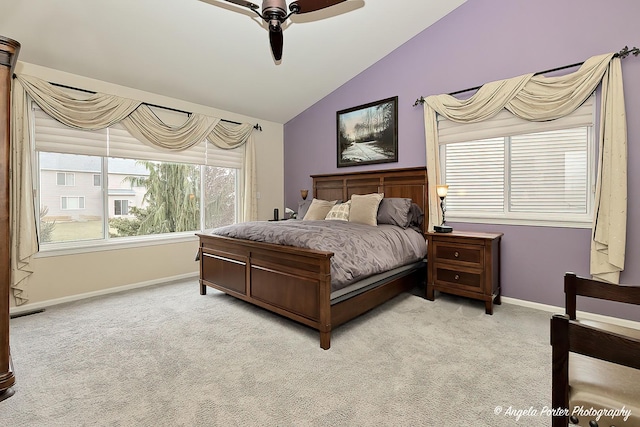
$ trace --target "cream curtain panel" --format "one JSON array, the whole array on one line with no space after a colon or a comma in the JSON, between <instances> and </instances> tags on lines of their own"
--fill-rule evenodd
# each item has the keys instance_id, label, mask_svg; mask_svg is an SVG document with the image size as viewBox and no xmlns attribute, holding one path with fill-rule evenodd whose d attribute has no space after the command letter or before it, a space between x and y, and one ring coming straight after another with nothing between
<instances>
[{"instance_id":1,"label":"cream curtain panel","mask_svg":"<svg viewBox=\"0 0 640 427\"><path fill-rule=\"evenodd\" d=\"M81 99L72 96L43 80L30 76L18 75L13 83L11 199L12 229L12 287L17 306L27 302L27 280L32 272L29 268L30 259L38 251L35 204L32 192L33 184L31 161L30 113L27 96L34 100L42 110L62 123L73 128L91 130L103 129L121 121L133 136L145 143L164 150L184 150L206 139L223 148L230 149L242 147L250 138L253 127L248 124L228 124L217 118L192 113L181 126L167 126L142 102L107 94L95 93ZM252 140L246 147L245 166L250 167L249 177L244 180L242 220L256 217L256 190L254 149Z\"/></svg>"},{"instance_id":2,"label":"cream curtain panel","mask_svg":"<svg viewBox=\"0 0 640 427\"><path fill-rule=\"evenodd\" d=\"M29 105L27 94L20 83L14 79L12 91L11 142L10 206L11 242L11 284L16 305L21 305L28 301L27 283L29 277L33 272L29 266L32 257L38 250L38 243L36 227L36 221L38 217L35 212L32 175L32 155L30 133Z\"/></svg>"},{"instance_id":3,"label":"cream curtain panel","mask_svg":"<svg viewBox=\"0 0 640 427\"><path fill-rule=\"evenodd\" d=\"M207 136L208 141L219 148L224 149L235 149L244 144L245 146L244 163L243 167L244 171L243 184L244 182L242 202L243 202L240 221L244 222L257 220L257 174L255 156L255 148L254 141L252 137L253 126L249 124L244 124L238 125L230 123L220 122Z\"/></svg>"},{"instance_id":4,"label":"cream curtain panel","mask_svg":"<svg viewBox=\"0 0 640 427\"><path fill-rule=\"evenodd\" d=\"M591 273L595 278L619 284L619 274L624 268L626 239L627 183L627 142L626 123L620 59L611 53L589 58L577 71L563 76L547 77L528 74L509 79L485 84L471 98L460 100L449 95L434 95L424 99L424 113L428 178L431 183L440 184L437 113L452 121L464 123L478 122L492 117L504 108L521 118L533 121L544 121L556 119L569 114L582 104L602 81L602 91L599 159L591 257ZM435 185L429 185L429 217L428 230L433 232L433 226L441 222L441 214Z\"/></svg>"}]
</instances>

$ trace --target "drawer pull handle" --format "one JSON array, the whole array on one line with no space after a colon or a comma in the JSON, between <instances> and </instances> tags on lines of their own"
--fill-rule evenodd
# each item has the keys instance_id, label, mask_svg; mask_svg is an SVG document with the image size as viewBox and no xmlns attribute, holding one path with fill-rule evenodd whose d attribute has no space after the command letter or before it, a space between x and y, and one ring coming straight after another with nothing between
<instances>
[{"instance_id":1,"label":"drawer pull handle","mask_svg":"<svg viewBox=\"0 0 640 427\"><path fill-rule=\"evenodd\" d=\"M457 273L454 277L455 280L459 280L460 277Z\"/></svg>"},{"instance_id":2,"label":"drawer pull handle","mask_svg":"<svg viewBox=\"0 0 640 427\"><path fill-rule=\"evenodd\" d=\"M459 252L456 251L454 254L454 255L457 259L459 256Z\"/></svg>"}]
</instances>

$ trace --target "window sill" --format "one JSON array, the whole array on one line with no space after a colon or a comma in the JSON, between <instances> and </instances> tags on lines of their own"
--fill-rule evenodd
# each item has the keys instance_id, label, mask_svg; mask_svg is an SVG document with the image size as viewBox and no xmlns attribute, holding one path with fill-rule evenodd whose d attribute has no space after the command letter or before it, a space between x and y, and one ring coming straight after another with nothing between
<instances>
[{"instance_id":1,"label":"window sill","mask_svg":"<svg viewBox=\"0 0 640 427\"><path fill-rule=\"evenodd\" d=\"M547 227L564 228L592 229L592 221L577 220L545 219L506 218L458 217L446 215L446 219L448 223L468 223L493 224L523 226Z\"/></svg>"},{"instance_id":2,"label":"window sill","mask_svg":"<svg viewBox=\"0 0 640 427\"><path fill-rule=\"evenodd\" d=\"M196 232L192 232L176 235L148 236L133 238L124 238L112 239L108 241L101 241L98 243L94 241L88 242L82 242L64 243L40 245L40 250L35 256L35 258L41 258L72 255L95 252L100 252L135 248L189 242L197 242Z\"/></svg>"}]
</instances>

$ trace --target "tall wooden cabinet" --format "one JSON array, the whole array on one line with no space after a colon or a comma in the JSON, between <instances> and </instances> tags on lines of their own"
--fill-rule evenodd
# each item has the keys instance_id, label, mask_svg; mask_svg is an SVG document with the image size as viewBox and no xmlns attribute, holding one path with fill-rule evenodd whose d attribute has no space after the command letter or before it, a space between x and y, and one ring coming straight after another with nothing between
<instances>
[{"instance_id":1,"label":"tall wooden cabinet","mask_svg":"<svg viewBox=\"0 0 640 427\"><path fill-rule=\"evenodd\" d=\"M20 47L19 42L0 36L0 402L13 394L11 388L16 381L11 367L9 345L9 311L11 268L10 257L10 225L9 216L10 212L9 199L10 136L11 117L11 81L13 72L17 59Z\"/></svg>"}]
</instances>

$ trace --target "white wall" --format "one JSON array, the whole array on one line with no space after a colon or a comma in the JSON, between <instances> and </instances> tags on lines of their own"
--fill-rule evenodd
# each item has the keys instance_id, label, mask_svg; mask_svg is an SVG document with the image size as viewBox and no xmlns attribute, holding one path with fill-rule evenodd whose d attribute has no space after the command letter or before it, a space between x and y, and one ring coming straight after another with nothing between
<instances>
[{"instance_id":1,"label":"white wall","mask_svg":"<svg viewBox=\"0 0 640 427\"><path fill-rule=\"evenodd\" d=\"M17 312L46 305L109 292L116 289L156 283L189 276L197 277L198 265L194 260L198 246L197 237L185 241L77 254L68 254L56 256L42 256L37 253L32 262L33 274L29 280L28 291L29 303L16 308L12 297L11 312ZM258 219L270 219L276 206L283 214L284 208L283 125L226 111L83 77L19 61L14 72L33 76L52 82L87 90L112 94L166 107L208 115L238 122L259 123L263 132L254 131L257 165L257 183L260 196L258 203Z\"/></svg>"}]
</instances>

